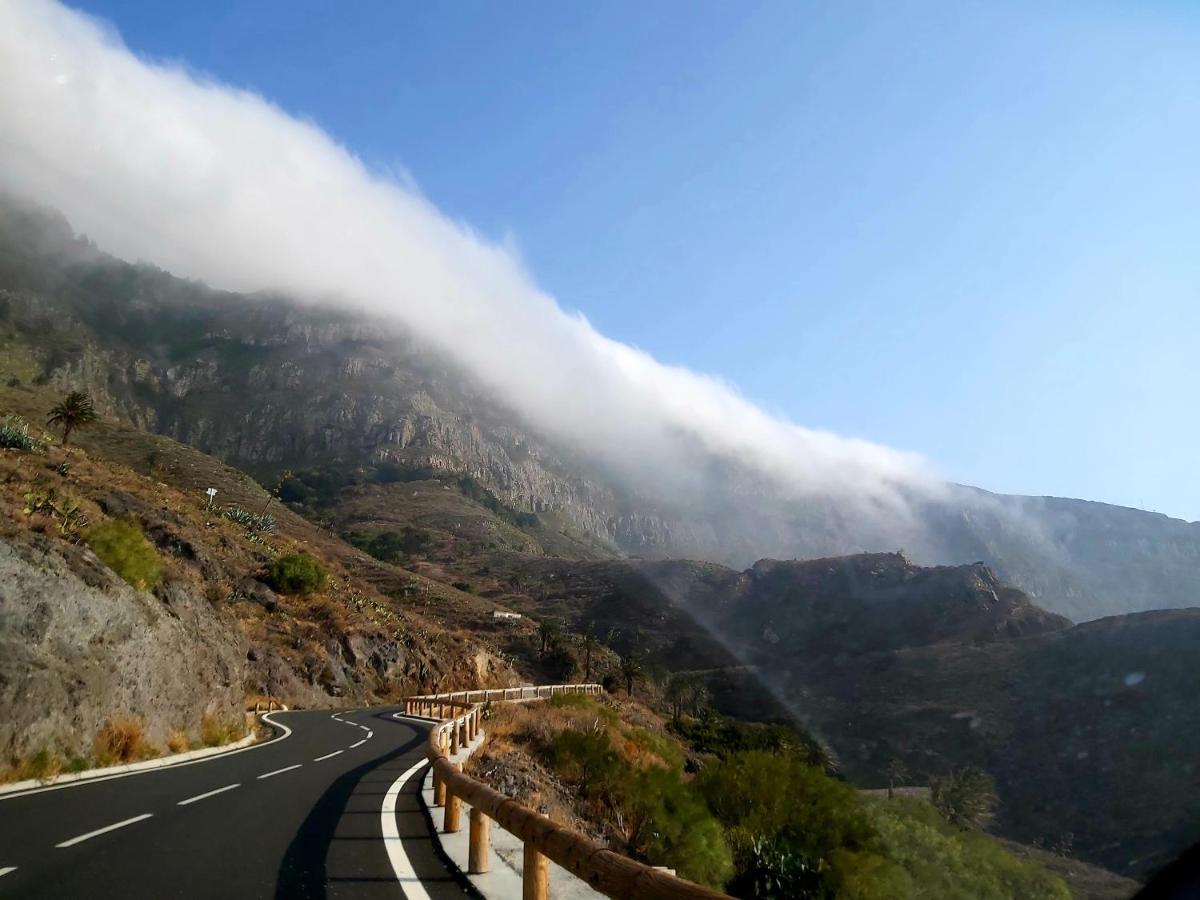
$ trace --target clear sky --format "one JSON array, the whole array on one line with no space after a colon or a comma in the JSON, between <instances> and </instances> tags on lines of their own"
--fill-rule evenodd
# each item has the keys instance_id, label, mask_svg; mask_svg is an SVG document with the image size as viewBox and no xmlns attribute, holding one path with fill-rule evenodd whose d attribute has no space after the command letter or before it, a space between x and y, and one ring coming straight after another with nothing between
<instances>
[{"instance_id":1,"label":"clear sky","mask_svg":"<svg viewBox=\"0 0 1200 900\"><path fill-rule=\"evenodd\" d=\"M1085 497L1200 519L1200 246L1200 5L1189 2L784 2L420 3L269 0L169 4L144 0L88 0L72 4L112 22L133 51L260 93L290 112L310 118L371 165L413 179L437 206L489 236L511 240L540 284L609 335L674 362L718 375L795 422L921 452L949 478L1003 491Z\"/></svg>"}]
</instances>

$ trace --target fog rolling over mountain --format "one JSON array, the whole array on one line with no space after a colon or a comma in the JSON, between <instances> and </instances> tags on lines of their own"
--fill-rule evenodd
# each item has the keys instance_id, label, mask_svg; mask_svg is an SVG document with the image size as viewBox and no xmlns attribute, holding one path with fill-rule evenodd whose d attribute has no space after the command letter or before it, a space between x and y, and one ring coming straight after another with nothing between
<instances>
[{"instance_id":1,"label":"fog rolling over mountain","mask_svg":"<svg viewBox=\"0 0 1200 900\"><path fill-rule=\"evenodd\" d=\"M1084 501L1003 496L961 486L898 488L890 501L859 495L851 503L844 492L788 494L752 461L708 450L695 439L679 443L687 449L660 478L630 479L602 453L544 432L481 378L393 318L326 305L300 304L278 296L227 293L105 255L77 236L61 215L9 197L0 204L0 331L10 361L20 355L56 387L86 387L108 413L182 440L267 477L286 467L355 466L387 461L470 474L515 508L596 538L610 552L652 557L693 557L744 566L761 557L818 557L851 552L903 549L917 563L986 562L1048 609L1079 621L1125 611L1199 605L1200 527L1155 514Z\"/></svg>"},{"instance_id":2,"label":"fog rolling over mountain","mask_svg":"<svg viewBox=\"0 0 1200 900\"><path fill-rule=\"evenodd\" d=\"M214 286L245 291L276 290L297 299L385 316L476 379L538 431L594 459L643 493L661 490L662 499L711 493L711 468L732 463L776 494L834 496L859 519L908 518L906 495L940 488L916 456L802 427L769 415L715 378L659 363L644 352L605 337L538 288L511 249L489 242L441 213L411 186L371 171L311 123L289 116L259 97L194 76L181 68L143 63L99 24L58 4L20 0L0 8L0 186L58 208L103 248L125 259L146 261Z\"/></svg>"}]
</instances>

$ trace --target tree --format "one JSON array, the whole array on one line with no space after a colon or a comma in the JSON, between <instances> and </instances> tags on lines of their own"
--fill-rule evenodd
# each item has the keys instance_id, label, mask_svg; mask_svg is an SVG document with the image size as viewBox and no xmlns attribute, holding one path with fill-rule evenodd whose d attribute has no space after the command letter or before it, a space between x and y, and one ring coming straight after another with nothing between
<instances>
[{"instance_id":1,"label":"tree","mask_svg":"<svg viewBox=\"0 0 1200 900\"><path fill-rule=\"evenodd\" d=\"M73 391L51 409L47 422L48 426L56 425L61 426L63 434L62 442L64 446L68 445L70 434L74 429L86 427L94 423L98 417L94 409L93 400L81 391Z\"/></svg>"},{"instance_id":2,"label":"tree","mask_svg":"<svg viewBox=\"0 0 1200 900\"><path fill-rule=\"evenodd\" d=\"M539 624L538 632L541 642L541 647L540 654L544 656L551 645L557 643L561 635L561 626L558 621L551 619L544 619Z\"/></svg>"},{"instance_id":3,"label":"tree","mask_svg":"<svg viewBox=\"0 0 1200 900\"><path fill-rule=\"evenodd\" d=\"M690 698L693 687L692 679L682 674L675 674L668 681L665 688L665 696L671 708L673 722L678 723Z\"/></svg>"},{"instance_id":4,"label":"tree","mask_svg":"<svg viewBox=\"0 0 1200 900\"><path fill-rule=\"evenodd\" d=\"M568 681L573 677L578 665L576 658L569 648L564 644L560 643L553 646L543 659L544 664L550 675L554 680L562 682Z\"/></svg>"},{"instance_id":5,"label":"tree","mask_svg":"<svg viewBox=\"0 0 1200 900\"><path fill-rule=\"evenodd\" d=\"M997 800L993 780L990 775L978 769L968 768L947 775L930 777L931 802L953 826L966 830L982 828L991 819Z\"/></svg>"},{"instance_id":6,"label":"tree","mask_svg":"<svg viewBox=\"0 0 1200 900\"><path fill-rule=\"evenodd\" d=\"M890 761L887 768L888 786L888 799L892 799L894 795L894 790L896 786L901 785L908 779L909 773L903 761L897 757L893 757Z\"/></svg>"},{"instance_id":7,"label":"tree","mask_svg":"<svg viewBox=\"0 0 1200 900\"><path fill-rule=\"evenodd\" d=\"M631 654L622 658L620 666L621 675L625 682L628 695L632 697L634 682L643 675L643 667L639 659L635 656Z\"/></svg>"},{"instance_id":8,"label":"tree","mask_svg":"<svg viewBox=\"0 0 1200 900\"><path fill-rule=\"evenodd\" d=\"M590 682L592 678L592 654L599 644L598 639L594 632L593 627L589 625L582 635L581 642L584 653L585 680Z\"/></svg>"}]
</instances>

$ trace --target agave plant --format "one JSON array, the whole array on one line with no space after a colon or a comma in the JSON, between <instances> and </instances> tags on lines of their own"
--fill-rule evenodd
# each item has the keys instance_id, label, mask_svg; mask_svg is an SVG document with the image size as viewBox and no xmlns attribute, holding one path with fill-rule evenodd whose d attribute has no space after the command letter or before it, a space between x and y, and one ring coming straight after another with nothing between
<instances>
[{"instance_id":1,"label":"agave plant","mask_svg":"<svg viewBox=\"0 0 1200 900\"><path fill-rule=\"evenodd\" d=\"M0 421L0 448L15 449L27 451L35 451L40 449L40 443L30 435L28 423L18 416L10 415Z\"/></svg>"}]
</instances>

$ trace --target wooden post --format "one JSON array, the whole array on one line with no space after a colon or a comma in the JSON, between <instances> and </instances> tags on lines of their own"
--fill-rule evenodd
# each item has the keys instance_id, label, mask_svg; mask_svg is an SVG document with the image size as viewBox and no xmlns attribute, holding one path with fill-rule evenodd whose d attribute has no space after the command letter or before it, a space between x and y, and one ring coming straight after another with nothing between
<instances>
[{"instance_id":1,"label":"wooden post","mask_svg":"<svg viewBox=\"0 0 1200 900\"><path fill-rule=\"evenodd\" d=\"M549 861L531 842L525 842L523 849L523 883L522 900L548 900Z\"/></svg>"},{"instance_id":2,"label":"wooden post","mask_svg":"<svg viewBox=\"0 0 1200 900\"><path fill-rule=\"evenodd\" d=\"M450 731L450 755L456 754L459 750L459 738L458 723L454 722L451 726Z\"/></svg>"},{"instance_id":3,"label":"wooden post","mask_svg":"<svg viewBox=\"0 0 1200 900\"><path fill-rule=\"evenodd\" d=\"M444 815L443 831L447 833L457 833L460 829L461 801L459 797L452 792L447 791Z\"/></svg>"},{"instance_id":4,"label":"wooden post","mask_svg":"<svg viewBox=\"0 0 1200 900\"><path fill-rule=\"evenodd\" d=\"M469 847L468 874L479 874L486 873L489 869L490 820L480 809L473 807L470 813L469 822Z\"/></svg>"},{"instance_id":5,"label":"wooden post","mask_svg":"<svg viewBox=\"0 0 1200 900\"><path fill-rule=\"evenodd\" d=\"M435 770L433 778L434 794L434 799L433 801L435 806L444 806L446 801L446 786Z\"/></svg>"}]
</instances>

